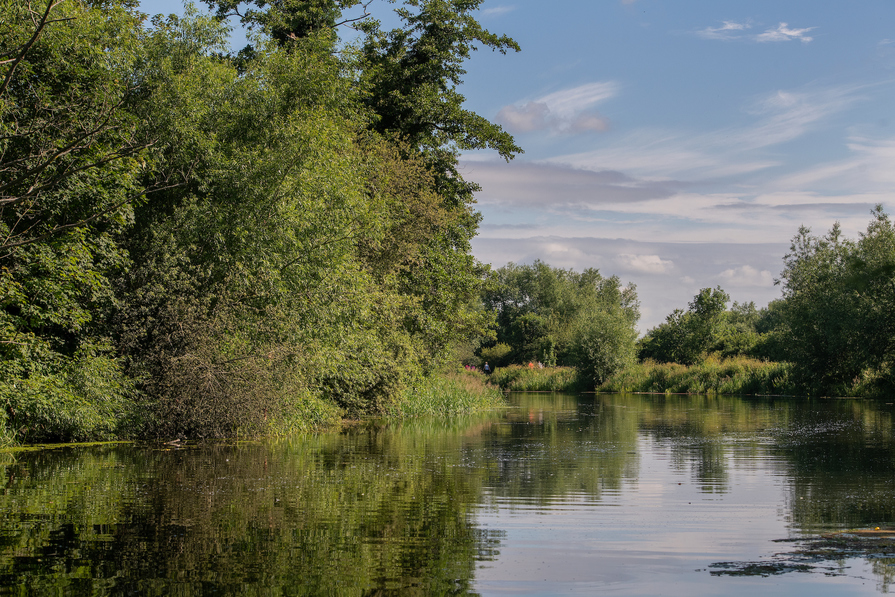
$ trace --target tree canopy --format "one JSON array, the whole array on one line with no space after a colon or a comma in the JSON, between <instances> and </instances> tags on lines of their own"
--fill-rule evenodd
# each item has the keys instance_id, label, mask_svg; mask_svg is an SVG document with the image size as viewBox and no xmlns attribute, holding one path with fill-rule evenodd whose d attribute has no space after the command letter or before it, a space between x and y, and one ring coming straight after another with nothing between
<instances>
[{"instance_id":1,"label":"tree canopy","mask_svg":"<svg viewBox=\"0 0 895 597\"><path fill-rule=\"evenodd\" d=\"M508 134L462 106L462 65L474 47L517 49L514 41L486 32L473 17L481 1L409 0L397 8L404 27L384 32L372 19L353 22L361 36L353 50L336 44L343 12L357 3L304 0L270 3L259 0L240 16L257 31L251 48L232 56L227 49L227 27L218 17L240 9L235 3L214 2L218 15L204 15L188 6L184 16L156 17L148 24L130 0L0 0L0 312L0 390L8 437L20 440L92 438L131 434L210 436L275 432L311 426L342 410L372 413L439 363L452 345L485 333L491 317L478 306L486 269L469 254L480 216L472 208L474 185L457 170L458 151L490 147L509 160L519 149Z\"/></svg>"},{"instance_id":2,"label":"tree canopy","mask_svg":"<svg viewBox=\"0 0 895 597\"><path fill-rule=\"evenodd\" d=\"M549 365L559 364L576 366L590 383L599 383L632 361L635 355L636 323L639 318L639 305L634 285L624 286L617 276L603 277L597 269L589 268L580 273L551 267L539 260L531 265L509 264L496 270L493 281L483 295L486 308L497 314L496 343L510 347L502 355L499 364L539 361ZM486 350L483 355L497 354Z\"/></svg>"},{"instance_id":3,"label":"tree canopy","mask_svg":"<svg viewBox=\"0 0 895 597\"><path fill-rule=\"evenodd\" d=\"M796 364L803 385L814 393L843 393L864 377L870 377L883 391L893 386L892 356L895 345L895 227L880 205L872 213L873 219L857 240L844 239L838 223L824 236L815 236L804 226L793 239L790 251L785 258L781 280L783 296L778 307L778 324L774 331L784 358Z\"/></svg>"}]
</instances>

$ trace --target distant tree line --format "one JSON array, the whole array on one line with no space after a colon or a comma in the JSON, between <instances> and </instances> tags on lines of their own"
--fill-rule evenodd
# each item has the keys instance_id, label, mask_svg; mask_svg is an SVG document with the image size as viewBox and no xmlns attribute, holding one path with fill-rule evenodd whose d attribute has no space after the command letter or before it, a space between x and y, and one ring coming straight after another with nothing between
<instances>
[{"instance_id":1,"label":"distant tree line","mask_svg":"<svg viewBox=\"0 0 895 597\"><path fill-rule=\"evenodd\" d=\"M636 325L639 318L639 303L634 285L623 285L617 276L604 277L595 269L587 269L580 273L552 267L539 260L531 265L509 264L496 270L483 294L484 308L495 313L497 320L496 336L479 350L482 360L495 367L513 363L539 362L549 366L560 365L575 366L590 386L598 384L634 360L637 336Z\"/></svg>"},{"instance_id":2,"label":"distant tree line","mask_svg":"<svg viewBox=\"0 0 895 597\"><path fill-rule=\"evenodd\" d=\"M762 309L756 309L753 303L727 305L729 297L720 287L702 289L689 304L687 311L677 309L641 339L638 348L638 358L691 365L713 355L721 358L743 356L793 363L796 384L804 393L814 395L885 395L895 389L895 227L881 206L876 206L866 231L856 240L844 239L838 223L824 236L814 236L803 226L794 238L779 279L783 296Z\"/></svg>"},{"instance_id":3,"label":"distant tree line","mask_svg":"<svg viewBox=\"0 0 895 597\"><path fill-rule=\"evenodd\" d=\"M482 292L484 307L496 314L496 334L480 338L474 361L498 367L531 362L577 367L587 385L598 385L635 361L697 365L708 359L750 358L791 364L793 386L806 395L890 395L895 389L895 226L880 205L875 208L866 231L855 241L843 237L838 223L826 235L816 236L803 226L793 239L779 279L783 297L758 310L753 302L730 304L730 296L720 287L701 289L685 308L677 309L637 340L638 302L634 285L623 285L617 277L603 277L595 268L579 273L552 267L538 260L532 265L509 264L496 270Z\"/></svg>"},{"instance_id":4,"label":"distant tree line","mask_svg":"<svg viewBox=\"0 0 895 597\"><path fill-rule=\"evenodd\" d=\"M485 31L472 15L482 0L407 0L397 8L402 25L385 31L361 3L350 0L255 1L247 11L229 0L208 0L216 15L203 15L188 6L185 16L156 17L148 25L134 0L0 0L0 404L0 425L6 441L76 440L138 435L202 437L279 432L308 428L341 412L374 413L416 379L431 372L455 344L486 333L493 317L479 305L487 269L469 254L480 216L471 208L476 184L461 177L458 152L491 147L507 160L520 151L509 134L464 107L458 88L472 49L519 50L514 40ZM251 45L230 54L225 17L236 14L253 32ZM338 31L353 26L356 42L340 43Z\"/></svg>"}]
</instances>

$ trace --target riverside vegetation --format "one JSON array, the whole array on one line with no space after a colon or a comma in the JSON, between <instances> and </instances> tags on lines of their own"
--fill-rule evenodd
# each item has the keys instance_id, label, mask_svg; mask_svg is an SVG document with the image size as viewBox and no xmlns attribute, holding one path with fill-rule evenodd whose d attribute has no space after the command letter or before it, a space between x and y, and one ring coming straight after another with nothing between
<instances>
[{"instance_id":1,"label":"riverside vegetation","mask_svg":"<svg viewBox=\"0 0 895 597\"><path fill-rule=\"evenodd\" d=\"M700 391L827 396L887 396L895 389L895 227L880 205L875 208L867 228L856 241L843 237L838 224L822 237L803 227L798 231L785 258L779 280L783 296L759 311L753 304L736 304L726 310L729 297L721 288L701 290L686 310L676 310L641 340L639 357L663 363L678 363L696 368L689 382L670 372L660 373L661 366L641 367L649 373L631 373L626 381L619 380L614 386L638 389L662 387L659 377L668 377L666 389L681 390L686 386Z\"/></svg>"},{"instance_id":2,"label":"riverside vegetation","mask_svg":"<svg viewBox=\"0 0 895 597\"><path fill-rule=\"evenodd\" d=\"M210 0L211 16L187 6L184 16L145 18L134 0L0 0L0 404L3 442L74 441L128 437L209 437L281 434L325 426L341 416L409 410L407 391L431 385L433 396L449 385L453 396L468 386L432 379L458 345L488 334L491 315L478 304L487 269L469 254L480 217L471 207L476 186L458 171L459 151L491 148L508 160L520 151L508 133L462 106L463 63L475 48L518 51L514 40L487 32L472 16L482 0L405 0L397 9L400 25L387 31L360 2L328 0L257 1L243 13L231 0ZM228 54L226 16L236 14L251 31L251 45ZM338 34L350 26L354 41L345 44ZM444 409L443 398L434 398L430 410Z\"/></svg>"},{"instance_id":3,"label":"riverside vegetation","mask_svg":"<svg viewBox=\"0 0 895 597\"><path fill-rule=\"evenodd\" d=\"M233 0L208 0L212 16L188 6L184 15L146 19L133 0L0 0L0 405L0 443L96 440L133 437L212 437L283 434L329 426L345 415L442 413L493 404L495 395L479 378L442 373L452 360L497 365L496 383L512 389L604 389L873 395L895 389L892 369L895 328L895 230L881 207L859 240L843 239L837 226L822 238L800 229L784 262L782 298L763 309L733 303L721 288L701 290L687 310L677 310L638 342L636 288L592 269L579 273L538 262L490 270L469 254L480 216L472 207L476 186L458 171L458 152L490 148L507 160L522 151L502 128L463 108L463 63L476 48L517 52L514 40L486 31L473 16L483 0L404 0L397 8L400 26L386 31L362 3L351 0L257 1L243 13ZM251 45L228 53L226 17L235 15L251 30ZM524 371L504 366L535 361L575 369ZM351 27L353 42L343 42L338 33Z\"/></svg>"},{"instance_id":4,"label":"riverside vegetation","mask_svg":"<svg viewBox=\"0 0 895 597\"><path fill-rule=\"evenodd\" d=\"M635 340L636 298L633 287L622 287L616 278L604 279L592 269L582 275L555 269L537 261L533 266L508 265L495 273L497 289L486 289L484 304L497 311L497 339L478 351L479 359L498 366L497 380L503 388L541 390L562 387L605 391L832 396L890 396L895 389L895 225L878 205L865 232L856 240L843 238L838 224L822 237L803 227L798 231L785 258L779 280L783 297L758 310L753 303L730 303L730 296L719 287L701 289L685 309L677 309L639 340ZM577 367L575 371L542 372L517 366L501 370L501 365L533 361ZM589 330L610 330L606 335L594 337L584 349ZM604 323L602 328L587 321L593 314ZM598 309L581 307L604 300ZM552 376L563 377L563 382L548 381Z\"/></svg>"}]
</instances>

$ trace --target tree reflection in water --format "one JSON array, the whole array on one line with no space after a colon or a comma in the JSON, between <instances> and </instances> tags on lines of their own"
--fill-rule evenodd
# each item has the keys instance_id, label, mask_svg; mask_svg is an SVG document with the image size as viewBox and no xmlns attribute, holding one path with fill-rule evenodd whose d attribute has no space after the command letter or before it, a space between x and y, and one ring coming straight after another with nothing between
<instances>
[{"instance_id":1,"label":"tree reflection in water","mask_svg":"<svg viewBox=\"0 0 895 597\"><path fill-rule=\"evenodd\" d=\"M375 424L341 433L270 442L201 444L182 447L114 445L58 448L2 455L0 462L0 594L146 594L153 595L470 594L477 590L477 566L498 560L514 539L500 526L483 526L484 514L507 508L548 514L572 503L576 516L608 502L622 506L658 473L643 468L661 462L676 479L688 479L696 494L714 500L728 500L743 469L762 469L781 492L780 513L794 533L814 533L895 522L895 500L891 487L894 453L891 405L871 402L664 396L527 394L514 396L512 409L446 421L428 420ZM882 592L890 587L893 568L887 558L867 559Z\"/></svg>"}]
</instances>

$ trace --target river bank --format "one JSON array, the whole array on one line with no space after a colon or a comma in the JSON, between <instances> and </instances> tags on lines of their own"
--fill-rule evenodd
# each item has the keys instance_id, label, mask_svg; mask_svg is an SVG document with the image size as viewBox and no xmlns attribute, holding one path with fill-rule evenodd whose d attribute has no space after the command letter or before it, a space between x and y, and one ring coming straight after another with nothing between
<instances>
[{"instance_id":1,"label":"river bank","mask_svg":"<svg viewBox=\"0 0 895 597\"><path fill-rule=\"evenodd\" d=\"M745 395L799 395L798 389L792 378L792 366L788 363L769 362L745 357L722 359L710 357L699 363L688 366L675 363L659 363L649 360L631 365L608 379L595 389L604 392L630 392Z\"/></svg>"},{"instance_id":2,"label":"river bank","mask_svg":"<svg viewBox=\"0 0 895 597\"><path fill-rule=\"evenodd\" d=\"M742 357L723 359L709 357L700 363L689 366L673 363L658 363L650 360L630 365L595 387L589 386L575 367L530 367L526 365L512 365L499 368L490 376L489 381L507 391L547 391L570 392L592 391L612 393L659 393L757 395L798 395L796 386L791 377L792 366L788 363L777 363Z\"/></svg>"}]
</instances>

